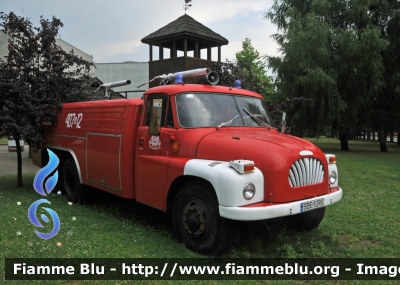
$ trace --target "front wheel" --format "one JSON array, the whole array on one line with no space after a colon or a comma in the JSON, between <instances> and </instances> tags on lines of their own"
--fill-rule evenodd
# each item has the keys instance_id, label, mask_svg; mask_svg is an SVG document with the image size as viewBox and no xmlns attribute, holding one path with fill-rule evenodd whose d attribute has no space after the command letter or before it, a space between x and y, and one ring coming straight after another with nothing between
<instances>
[{"instance_id":1,"label":"front wheel","mask_svg":"<svg viewBox=\"0 0 400 285\"><path fill-rule=\"evenodd\" d=\"M233 242L236 235L236 229L234 221L220 217L218 207L218 200L212 187L208 183L197 181L186 183L179 191L173 205L173 222L174 228L178 235L189 249L202 254L215 255L221 254L229 249Z\"/></svg>"},{"instance_id":2,"label":"front wheel","mask_svg":"<svg viewBox=\"0 0 400 285\"><path fill-rule=\"evenodd\" d=\"M296 215L291 217L292 219L291 221L293 226L297 229L304 230L312 230L316 228L320 224L323 219L325 212L325 207L321 207L323 208L319 208L299 214Z\"/></svg>"}]
</instances>

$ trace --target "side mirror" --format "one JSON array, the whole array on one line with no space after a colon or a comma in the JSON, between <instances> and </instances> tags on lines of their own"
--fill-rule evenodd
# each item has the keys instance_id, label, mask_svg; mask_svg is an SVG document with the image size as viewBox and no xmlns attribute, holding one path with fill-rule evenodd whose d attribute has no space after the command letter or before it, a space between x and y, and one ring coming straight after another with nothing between
<instances>
[{"instance_id":1,"label":"side mirror","mask_svg":"<svg viewBox=\"0 0 400 285\"><path fill-rule=\"evenodd\" d=\"M148 130L149 135L156 136L160 136L161 124L162 108L157 106L151 106L150 109L150 113L149 132Z\"/></svg>"}]
</instances>

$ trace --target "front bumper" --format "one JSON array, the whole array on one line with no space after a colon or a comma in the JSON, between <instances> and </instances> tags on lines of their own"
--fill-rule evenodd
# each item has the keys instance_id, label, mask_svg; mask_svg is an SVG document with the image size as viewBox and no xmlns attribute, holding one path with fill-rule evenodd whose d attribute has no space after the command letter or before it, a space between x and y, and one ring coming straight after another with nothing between
<instances>
[{"instance_id":1,"label":"front bumper","mask_svg":"<svg viewBox=\"0 0 400 285\"><path fill-rule=\"evenodd\" d=\"M323 207L328 206L337 202L342 199L342 189L338 188L335 192L320 196L298 201L288 203L280 204L268 204L257 206L252 206L252 205L241 207L233 207L219 206L220 216L232 220L249 221L262 220L286 216L293 215L301 213L300 209L302 203L310 201L317 199L324 198L324 203Z\"/></svg>"}]
</instances>

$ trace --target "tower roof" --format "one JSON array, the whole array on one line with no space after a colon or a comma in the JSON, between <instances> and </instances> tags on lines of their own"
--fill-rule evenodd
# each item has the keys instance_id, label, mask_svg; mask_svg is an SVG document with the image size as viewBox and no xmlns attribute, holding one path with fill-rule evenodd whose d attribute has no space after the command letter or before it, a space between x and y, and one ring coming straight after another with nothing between
<instances>
[{"instance_id":1,"label":"tower roof","mask_svg":"<svg viewBox=\"0 0 400 285\"><path fill-rule=\"evenodd\" d=\"M163 27L145 37L141 39L142 43L157 45L158 43L175 38L190 38L202 41L203 42L207 42L214 46L220 45L224 45L228 44L228 40L195 20L185 13L184 15Z\"/></svg>"}]
</instances>

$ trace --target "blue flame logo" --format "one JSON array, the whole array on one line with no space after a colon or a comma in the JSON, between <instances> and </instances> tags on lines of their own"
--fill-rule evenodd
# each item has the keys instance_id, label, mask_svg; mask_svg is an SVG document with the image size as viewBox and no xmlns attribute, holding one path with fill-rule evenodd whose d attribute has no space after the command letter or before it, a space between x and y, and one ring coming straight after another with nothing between
<instances>
[{"instance_id":1,"label":"blue flame logo","mask_svg":"<svg viewBox=\"0 0 400 285\"><path fill-rule=\"evenodd\" d=\"M45 185L45 187L48 192L46 193L44 189L43 188L43 184L45 180L46 177L54 171L57 167L59 163L59 159L58 158L51 150L47 149L49 157L49 161L48 164L41 169L39 170L34 179L33 186L36 192L42 196L46 196L51 193L57 183L58 179L58 171L55 171L55 174L47 179Z\"/></svg>"},{"instance_id":2,"label":"blue flame logo","mask_svg":"<svg viewBox=\"0 0 400 285\"><path fill-rule=\"evenodd\" d=\"M49 156L49 161L47 165L40 170L39 170L34 179L33 186L35 191L42 196L46 196L51 193L57 183L58 179L58 173L57 169L52 176L49 176L57 167L59 163L59 159L51 150L47 149ZM49 233L42 233L36 230L34 231L40 238L45 239L49 239L55 236L59 232L60 228L60 221L59 217L56 212L49 208L42 207L51 217L53 221L53 230ZM37 227L43 228L43 225L39 221L36 216L36 212L38 207L41 203L46 203L51 204L48 200L44 199L40 199L31 204L28 210L28 217L31 223ZM49 218L45 214L41 214L41 218L45 223L49 223Z\"/></svg>"}]
</instances>

